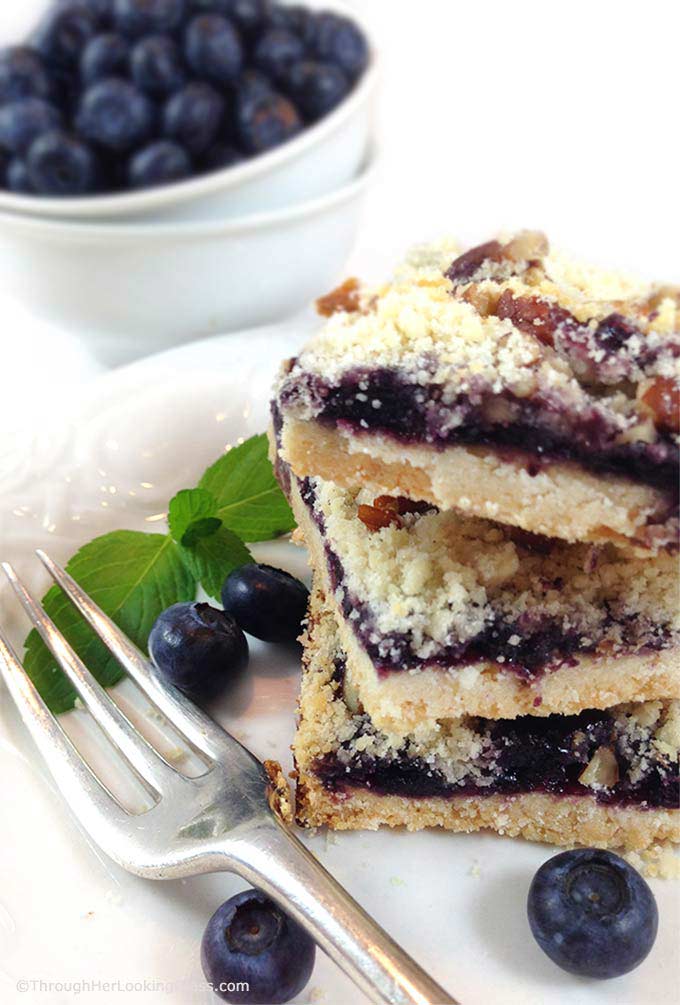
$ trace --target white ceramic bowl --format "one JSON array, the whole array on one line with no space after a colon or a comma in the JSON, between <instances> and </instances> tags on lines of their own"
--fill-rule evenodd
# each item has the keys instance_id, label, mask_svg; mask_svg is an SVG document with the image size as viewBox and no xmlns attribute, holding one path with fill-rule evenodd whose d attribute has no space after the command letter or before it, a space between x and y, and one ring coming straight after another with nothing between
<instances>
[{"instance_id":1,"label":"white ceramic bowl","mask_svg":"<svg viewBox=\"0 0 680 1005\"><path fill-rule=\"evenodd\" d=\"M354 8L332 0L305 0L309 7L336 11L354 19L367 35L372 53L370 65L352 93L334 112L281 147L237 166L174 184L134 193L63 199L52 199L17 195L0 190L0 212L62 220L175 222L182 220L220 220L278 209L331 193L355 177L366 157L371 142L377 79L376 50L369 28Z\"/></svg>"},{"instance_id":2,"label":"white ceramic bowl","mask_svg":"<svg viewBox=\"0 0 680 1005\"><path fill-rule=\"evenodd\" d=\"M113 366L207 335L261 325L290 316L329 289L339 277L356 237L364 195L376 167L374 155L354 181L333 193L289 209L216 223L140 224L73 223L0 214L0 273L4 290L24 302L36 314L81 336L99 360Z\"/></svg>"}]
</instances>

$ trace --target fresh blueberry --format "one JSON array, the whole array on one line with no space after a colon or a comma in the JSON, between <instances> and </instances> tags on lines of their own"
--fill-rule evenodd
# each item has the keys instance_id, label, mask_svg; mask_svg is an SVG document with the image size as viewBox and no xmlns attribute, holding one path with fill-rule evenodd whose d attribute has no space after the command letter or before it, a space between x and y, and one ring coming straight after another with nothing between
<instances>
[{"instance_id":1,"label":"fresh blueberry","mask_svg":"<svg viewBox=\"0 0 680 1005\"><path fill-rule=\"evenodd\" d=\"M165 95L178 90L185 82L185 74L179 47L172 38L162 35L146 37L136 44L131 54L131 72L134 83L141 89L155 95Z\"/></svg>"},{"instance_id":2,"label":"fresh blueberry","mask_svg":"<svg viewBox=\"0 0 680 1005\"><path fill-rule=\"evenodd\" d=\"M288 93L308 121L315 121L327 115L341 103L350 91L350 83L345 74L335 65L318 63L311 61L304 61L294 65L288 75L286 85Z\"/></svg>"},{"instance_id":3,"label":"fresh blueberry","mask_svg":"<svg viewBox=\"0 0 680 1005\"><path fill-rule=\"evenodd\" d=\"M157 141L135 153L130 162L128 174L130 187L134 189L142 189L175 182L189 177L192 172L192 162L188 153L176 143L169 141Z\"/></svg>"},{"instance_id":4,"label":"fresh blueberry","mask_svg":"<svg viewBox=\"0 0 680 1005\"><path fill-rule=\"evenodd\" d=\"M35 194L31 184L25 160L19 157L14 157L8 164L6 172L6 184L8 189L12 192L18 194Z\"/></svg>"},{"instance_id":5,"label":"fresh blueberry","mask_svg":"<svg viewBox=\"0 0 680 1005\"><path fill-rule=\"evenodd\" d=\"M178 28L183 21L186 11L186 0L114 0L114 21L118 30L133 38L139 38L149 34L164 33Z\"/></svg>"},{"instance_id":6,"label":"fresh blueberry","mask_svg":"<svg viewBox=\"0 0 680 1005\"><path fill-rule=\"evenodd\" d=\"M658 919L656 902L648 885L636 870L617 855L596 849L580 849L561 853L548 860L537 872L530 887L527 906L529 923L535 939L546 954L562 969L586 977L606 979L623 975L638 966L648 955L656 938Z\"/></svg>"},{"instance_id":7,"label":"fresh blueberry","mask_svg":"<svg viewBox=\"0 0 680 1005\"><path fill-rule=\"evenodd\" d=\"M248 98L237 100L236 121L238 136L244 150L253 155L265 152L282 144L298 134L304 125L294 105L287 98L274 93L255 98Z\"/></svg>"},{"instance_id":8,"label":"fresh blueberry","mask_svg":"<svg viewBox=\"0 0 680 1005\"><path fill-rule=\"evenodd\" d=\"M296 34L308 48L313 46L316 36L316 17L312 11L300 5L289 5L273 7L268 16L268 23L271 27L282 28Z\"/></svg>"},{"instance_id":9,"label":"fresh blueberry","mask_svg":"<svg viewBox=\"0 0 680 1005\"><path fill-rule=\"evenodd\" d=\"M263 24L268 14L268 0L189 0L191 11L197 13L212 13L219 14L230 19L234 24L246 34L250 34Z\"/></svg>"},{"instance_id":10,"label":"fresh blueberry","mask_svg":"<svg viewBox=\"0 0 680 1005\"><path fill-rule=\"evenodd\" d=\"M288 1002L302 991L311 977L315 959L315 944L308 934L271 900L258 890L247 890L231 898L218 909L208 923L201 943L201 959L204 975L220 998L236 1005L277 1005ZM227 991L227 986L244 985L248 990Z\"/></svg>"},{"instance_id":11,"label":"fresh blueberry","mask_svg":"<svg viewBox=\"0 0 680 1005\"><path fill-rule=\"evenodd\" d=\"M88 85L105 78L115 76L124 76L127 71L130 52L127 40L119 34L111 32L96 36L88 42L82 54L80 62L80 71L83 82Z\"/></svg>"},{"instance_id":12,"label":"fresh blueberry","mask_svg":"<svg viewBox=\"0 0 680 1005\"><path fill-rule=\"evenodd\" d=\"M201 159L201 166L204 171L208 172L220 170L233 166L239 163L243 160L243 155L234 147L225 143L217 143L208 149Z\"/></svg>"},{"instance_id":13,"label":"fresh blueberry","mask_svg":"<svg viewBox=\"0 0 680 1005\"><path fill-rule=\"evenodd\" d=\"M154 122L154 108L148 98L127 81L119 78L109 78L96 83L87 89L81 99L76 118L77 129L84 138L105 148L117 152L125 152L145 141L150 136Z\"/></svg>"},{"instance_id":14,"label":"fresh blueberry","mask_svg":"<svg viewBox=\"0 0 680 1005\"><path fill-rule=\"evenodd\" d=\"M94 152L78 139L57 129L38 137L29 149L26 160L29 179L33 191L37 194L48 196L79 196L96 191L98 179L97 162Z\"/></svg>"},{"instance_id":15,"label":"fresh blueberry","mask_svg":"<svg viewBox=\"0 0 680 1005\"><path fill-rule=\"evenodd\" d=\"M96 34L98 27L97 19L85 3L75 2L66 2L52 8L45 16L36 30L33 40L34 45L49 62L61 67L77 66L86 43Z\"/></svg>"},{"instance_id":16,"label":"fresh blueberry","mask_svg":"<svg viewBox=\"0 0 680 1005\"><path fill-rule=\"evenodd\" d=\"M17 154L23 154L39 135L59 127L61 123L61 113L52 105L39 98L28 98L11 103L0 108L0 147Z\"/></svg>"},{"instance_id":17,"label":"fresh blueberry","mask_svg":"<svg viewBox=\"0 0 680 1005\"><path fill-rule=\"evenodd\" d=\"M185 58L196 74L219 84L228 84L236 80L242 68L244 57L242 43L238 32L229 20L219 15L206 14L195 17L188 25L185 36Z\"/></svg>"},{"instance_id":18,"label":"fresh blueberry","mask_svg":"<svg viewBox=\"0 0 680 1005\"><path fill-rule=\"evenodd\" d=\"M165 136L178 142L193 154L200 154L213 144L219 134L225 108L224 101L218 92L207 84L196 82L189 84L170 98L165 107L163 121Z\"/></svg>"},{"instance_id":19,"label":"fresh blueberry","mask_svg":"<svg viewBox=\"0 0 680 1005\"><path fill-rule=\"evenodd\" d=\"M208 701L216 697L245 670L249 657L248 643L242 631L231 616L204 603L178 603L165 610L155 622L149 637L149 651L158 669L170 683L195 700Z\"/></svg>"},{"instance_id":20,"label":"fresh blueberry","mask_svg":"<svg viewBox=\"0 0 680 1005\"><path fill-rule=\"evenodd\" d=\"M48 99L51 94L50 80L40 56L36 51L26 46L17 46L0 50L0 103L6 103L30 97Z\"/></svg>"},{"instance_id":21,"label":"fresh blueberry","mask_svg":"<svg viewBox=\"0 0 680 1005\"><path fill-rule=\"evenodd\" d=\"M301 40L295 35L284 29L270 29L259 39L254 49L254 62L260 70L275 80L284 80L291 66L305 57L305 47Z\"/></svg>"},{"instance_id":22,"label":"fresh blueberry","mask_svg":"<svg viewBox=\"0 0 680 1005\"><path fill-rule=\"evenodd\" d=\"M294 642L300 634L302 622L306 616L309 593L303 583L285 571L266 565L252 563L243 566L231 573L225 582L222 592L224 610L231 614L244 631L266 642L279 643Z\"/></svg>"},{"instance_id":23,"label":"fresh blueberry","mask_svg":"<svg viewBox=\"0 0 680 1005\"><path fill-rule=\"evenodd\" d=\"M82 2L96 18L99 26L107 28L111 27L113 20L113 0L82 0Z\"/></svg>"},{"instance_id":24,"label":"fresh blueberry","mask_svg":"<svg viewBox=\"0 0 680 1005\"><path fill-rule=\"evenodd\" d=\"M235 86L238 99L243 100L256 98L271 95L274 89L271 81L263 74L257 70L247 69L239 78Z\"/></svg>"},{"instance_id":25,"label":"fresh blueberry","mask_svg":"<svg viewBox=\"0 0 680 1005\"><path fill-rule=\"evenodd\" d=\"M368 43L363 33L353 21L348 18L330 13L321 13L316 17L315 40L315 49L318 56L322 61L335 63L354 81L362 74L368 65L369 57Z\"/></svg>"}]
</instances>

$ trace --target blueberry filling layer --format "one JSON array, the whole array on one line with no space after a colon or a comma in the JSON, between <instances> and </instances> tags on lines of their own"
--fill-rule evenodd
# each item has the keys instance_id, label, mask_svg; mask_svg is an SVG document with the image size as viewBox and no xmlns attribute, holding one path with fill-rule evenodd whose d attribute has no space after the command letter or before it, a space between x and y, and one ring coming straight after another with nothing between
<instances>
[{"instance_id":1,"label":"blueberry filling layer","mask_svg":"<svg viewBox=\"0 0 680 1005\"><path fill-rule=\"evenodd\" d=\"M677 448L671 436L659 430L655 442L617 443L621 431L613 420L608 419L603 407L594 404L582 412L573 412L558 401L541 395L518 399L507 390L499 393L487 388L444 400L444 387L435 384L423 385L408 381L398 369L356 369L347 373L339 384L330 384L315 374L303 373L281 391L281 404L285 407L301 400L312 401L318 422L341 425L358 435L368 432L386 434L405 444L425 443L440 449L450 446L487 446L526 460L531 471L531 460L572 462L597 474L612 474L668 491L670 506L677 505L677 487L680 468Z\"/></svg>"},{"instance_id":2,"label":"blueberry filling layer","mask_svg":"<svg viewBox=\"0 0 680 1005\"><path fill-rule=\"evenodd\" d=\"M678 763L649 753L649 739L621 728L621 721L607 712L586 711L574 716L523 717L513 720L474 720L475 731L485 739L483 763L475 762L469 773L452 781L443 765L439 766L411 753L408 740L401 749L379 757L357 749L356 740L375 731L367 716L356 717L357 729L355 735L337 750L316 760L313 770L328 791L341 794L352 788L368 789L378 795L395 795L410 798L509 795L537 792L560 796L589 796L602 803L652 808L678 809L680 802ZM618 770L618 780L609 787L589 788L578 780L596 752L603 747L613 752Z\"/></svg>"},{"instance_id":3,"label":"blueberry filling layer","mask_svg":"<svg viewBox=\"0 0 680 1005\"><path fill-rule=\"evenodd\" d=\"M323 539L330 582L343 614L380 676L384 677L396 672L426 667L445 669L461 668L479 662L492 662L530 684L546 672L578 664L578 656L595 653L599 644L613 626L618 625L622 642L618 654L646 653L663 649L670 645L671 635L667 627L662 625L645 626L644 635L635 618L617 619L609 612L601 625L601 637L584 640L581 631L565 631L560 623L536 611L529 610L517 620L509 620L500 612L494 612L481 633L465 641L451 641L425 660L414 653L413 639L409 632L383 634L378 631L371 605L354 594L348 587L342 561L327 541L324 517L319 510L313 480L298 480L300 494Z\"/></svg>"}]
</instances>

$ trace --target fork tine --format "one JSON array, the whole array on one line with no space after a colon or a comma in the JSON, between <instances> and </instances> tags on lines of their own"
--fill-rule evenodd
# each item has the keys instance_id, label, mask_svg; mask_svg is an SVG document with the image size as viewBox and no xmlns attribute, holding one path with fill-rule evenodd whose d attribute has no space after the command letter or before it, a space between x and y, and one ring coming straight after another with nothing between
<instances>
[{"instance_id":1,"label":"fork tine","mask_svg":"<svg viewBox=\"0 0 680 1005\"><path fill-rule=\"evenodd\" d=\"M96 721L112 743L123 755L143 783L161 793L174 783L180 783L181 776L150 746L120 710L86 667L49 617L31 595L8 563L2 563L2 568L32 623L77 691L81 699Z\"/></svg>"},{"instance_id":2,"label":"fork tine","mask_svg":"<svg viewBox=\"0 0 680 1005\"><path fill-rule=\"evenodd\" d=\"M46 705L22 667L13 649L0 631L0 672L26 726L63 796L91 836L105 848L110 845L114 828L129 827L131 818L89 768Z\"/></svg>"},{"instance_id":3,"label":"fork tine","mask_svg":"<svg viewBox=\"0 0 680 1005\"><path fill-rule=\"evenodd\" d=\"M68 573L42 550L37 550L36 554L54 580L84 617L110 651L152 702L198 754L215 759L228 755L233 756L236 750L243 748L211 719L171 685L159 682L156 669L148 658L137 648L108 616L103 612Z\"/></svg>"}]
</instances>

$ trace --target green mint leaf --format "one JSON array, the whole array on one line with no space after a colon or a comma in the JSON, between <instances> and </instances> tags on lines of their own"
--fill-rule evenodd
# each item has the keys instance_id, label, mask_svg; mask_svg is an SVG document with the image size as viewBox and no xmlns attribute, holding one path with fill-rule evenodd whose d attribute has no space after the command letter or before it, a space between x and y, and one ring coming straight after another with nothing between
<instances>
[{"instance_id":1,"label":"green mint leaf","mask_svg":"<svg viewBox=\"0 0 680 1005\"><path fill-rule=\"evenodd\" d=\"M267 434L261 434L232 449L207 470L199 484L201 488L207 491L218 501L218 515L223 524L245 541L252 542L268 540L295 529L295 521L288 503L275 478L272 466L268 456Z\"/></svg>"},{"instance_id":2,"label":"green mint leaf","mask_svg":"<svg viewBox=\"0 0 680 1005\"><path fill-rule=\"evenodd\" d=\"M215 533L222 525L222 520L217 516L219 507L216 498L204 488L181 490L171 501L169 507L168 520L171 534L177 543L190 547L199 540Z\"/></svg>"},{"instance_id":3,"label":"green mint leaf","mask_svg":"<svg viewBox=\"0 0 680 1005\"><path fill-rule=\"evenodd\" d=\"M173 603L194 600L196 592L196 580L183 561L178 547L170 537L129 531L117 531L98 538L81 548L66 566L67 570L91 597L142 650L146 651L149 632L159 614ZM44 600L44 608L89 669L104 686L111 686L124 676L122 669L57 586L48 591ZM51 710L57 715L74 707L76 693L35 630L26 640L25 668Z\"/></svg>"},{"instance_id":4,"label":"green mint leaf","mask_svg":"<svg viewBox=\"0 0 680 1005\"><path fill-rule=\"evenodd\" d=\"M192 547L185 547L181 549L184 561L194 577L199 581L208 595L220 601L225 578L235 569L254 560L249 550L237 535L225 527L221 527L217 532L197 540Z\"/></svg>"}]
</instances>

